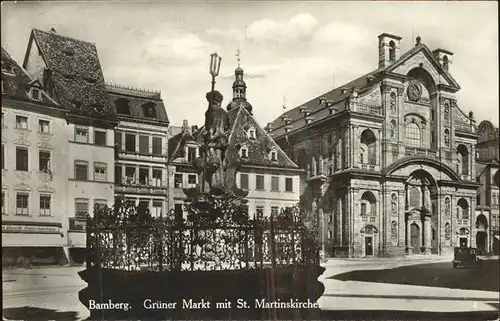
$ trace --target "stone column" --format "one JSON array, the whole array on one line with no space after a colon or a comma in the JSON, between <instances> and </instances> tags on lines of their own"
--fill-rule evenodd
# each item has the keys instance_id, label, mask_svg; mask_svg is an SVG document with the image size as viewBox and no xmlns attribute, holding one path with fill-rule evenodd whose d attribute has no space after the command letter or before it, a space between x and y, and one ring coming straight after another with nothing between
<instances>
[{"instance_id":1,"label":"stone column","mask_svg":"<svg viewBox=\"0 0 500 321\"><path fill-rule=\"evenodd\" d=\"M351 160L351 167L359 167L360 160L359 157L360 144L359 137L359 128L357 125L353 125L352 127L351 125L351 133L352 144L351 153L352 157Z\"/></svg>"},{"instance_id":2,"label":"stone column","mask_svg":"<svg viewBox=\"0 0 500 321\"><path fill-rule=\"evenodd\" d=\"M408 219L406 222L406 246L408 254L410 254L412 253L411 238L411 221Z\"/></svg>"},{"instance_id":3,"label":"stone column","mask_svg":"<svg viewBox=\"0 0 500 321\"><path fill-rule=\"evenodd\" d=\"M321 233L321 244L323 255L323 257L326 257L326 251L325 253L326 246L325 242L326 238L325 235L327 232L325 221L323 207L321 203L318 209L319 214L318 212L320 226L319 226Z\"/></svg>"},{"instance_id":4,"label":"stone column","mask_svg":"<svg viewBox=\"0 0 500 321\"><path fill-rule=\"evenodd\" d=\"M324 165L323 156L321 153L319 156L319 174L324 174Z\"/></svg>"},{"instance_id":5,"label":"stone column","mask_svg":"<svg viewBox=\"0 0 500 321\"><path fill-rule=\"evenodd\" d=\"M424 221L423 227L424 233L424 240L425 254L431 254L431 250L432 244L431 246L432 236L431 219L429 216L425 216Z\"/></svg>"},{"instance_id":6,"label":"stone column","mask_svg":"<svg viewBox=\"0 0 500 321\"><path fill-rule=\"evenodd\" d=\"M398 196L398 203L397 207L398 215L397 214L398 220L399 233L398 240L398 246L405 246L406 235L405 230L406 230L405 217L405 197L404 192L403 190L399 190L397 194Z\"/></svg>"},{"instance_id":7,"label":"stone column","mask_svg":"<svg viewBox=\"0 0 500 321\"><path fill-rule=\"evenodd\" d=\"M349 188L349 207L347 225L347 237L349 249L349 256L352 257L354 256L354 237L353 233L354 229L353 225L355 213L355 191L353 188Z\"/></svg>"},{"instance_id":8,"label":"stone column","mask_svg":"<svg viewBox=\"0 0 500 321\"><path fill-rule=\"evenodd\" d=\"M314 156L311 157L312 165L312 177L316 176L317 172L317 170L316 157Z\"/></svg>"}]
</instances>

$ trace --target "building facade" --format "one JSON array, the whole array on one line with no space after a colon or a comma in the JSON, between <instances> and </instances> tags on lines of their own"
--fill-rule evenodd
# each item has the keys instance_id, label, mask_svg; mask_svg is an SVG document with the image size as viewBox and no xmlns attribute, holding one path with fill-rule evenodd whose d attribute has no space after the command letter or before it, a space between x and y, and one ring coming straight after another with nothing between
<instances>
[{"instance_id":1,"label":"building facade","mask_svg":"<svg viewBox=\"0 0 500 321\"><path fill-rule=\"evenodd\" d=\"M236 178L238 187L249 192L247 197L250 215L268 216L272 214L278 214L283 208L297 205L300 199L300 169L283 151L256 121L251 113L253 108L246 98L246 86L243 69L238 66L235 71L235 80L233 84L233 98L226 108L230 126L228 139L230 147L226 151L226 157L232 157L237 158L240 165ZM169 142L169 162L173 169L174 175L174 209L180 214L185 196L182 189L188 187L195 187L199 181L198 175L191 164L200 155L200 147L203 143L204 127L190 126L185 120L183 126L175 130Z\"/></svg>"},{"instance_id":2,"label":"building facade","mask_svg":"<svg viewBox=\"0 0 500 321\"><path fill-rule=\"evenodd\" d=\"M151 215L159 217L167 211L168 190L169 186L167 167L167 149L169 120L159 92L152 92L144 90L133 89L115 85L108 85L107 90L110 103L115 109L119 122L115 135L115 196L125 198L135 204L149 208Z\"/></svg>"},{"instance_id":3,"label":"building facade","mask_svg":"<svg viewBox=\"0 0 500 321\"><path fill-rule=\"evenodd\" d=\"M461 88L451 74L452 52L442 49L430 51L418 36L415 46L406 53L399 52L401 37L388 34L379 34L378 67L373 71L285 113L267 126L268 131L288 154L307 173L302 178L303 198L309 210L316 214L321 224L321 235L325 255L343 257L395 256L421 254L451 254L455 246L472 246L476 243L475 198L479 185L476 181L475 164L476 125L472 113L465 114L455 96Z\"/></svg>"},{"instance_id":4,"label":"building facade","mask_svg":"<svg viewBox=\"0 0 500 321\"><path fill-rule=\"evenodd\" d=\"M7 189L6 206L13 215L8 227L4 227L9 217L2 221L3 230L10 230L10 225L31 222L36 225L56 224L59 241L58 246L48 247L31 235L35 229L24 226L16 231L16 236L2 235L2 239L9 238L12 246L32 251L22 255L32 258L42 255L55 257L62 263L72 261L81 262L86 248L84 215L93 212L94 206L112 205L114 197L114 128L117 124L115 112L109 105L103 76L96 48L94 44L59 35L53 29L49 32L34 29L31 34L23 65L15 67L17 74L23 74L24 80L10 83L11 92L2 93L2 111L6 110L5 135L3 126L2 138L6 145L13 144L12 148L6 148L5 167L12 159L12 175L6 174L2 189ZM38 97L37 106L26 106L26 98L16 94L22 91L26 92L29 98ZM42 228L48 234L55 234L56 228ZM26 242L35 244L39 249L32 250ZM63 252L56 255L42 254L59 250ZM9 111L9 106L16 106L16 111ZM2 52L2 65L4 65L4 56ZM11 125L13 132L7 130Z\"/></svg>"},{"instance_id":5,"label":"building facade","mask_svg":"<svg viewBox=\"0 0 500 321\"><path fill-rule=\"evenodd\" d=\"M477 154L476 167L477 180L481 185L478 191L477 198L477 202L479 210L476 210L476 225L478 229L476 238L477 248L487 253L499 254L500 228L500 217L499 212L500 192L499 188L500 184L499 171L499 131L490 121L482 121L478 127L478 142L476 146Z\"/></svg>"}]
</instances>

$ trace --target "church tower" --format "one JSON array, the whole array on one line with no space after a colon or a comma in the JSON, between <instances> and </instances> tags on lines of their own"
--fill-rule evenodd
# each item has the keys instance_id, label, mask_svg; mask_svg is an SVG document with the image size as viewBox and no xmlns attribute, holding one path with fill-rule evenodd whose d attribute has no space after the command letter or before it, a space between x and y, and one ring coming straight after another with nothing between
<instances>
[{"instance_id":1,"label":"church tower","mask_svg":"<svg viewBox=\"0 0 500 321\"><path fill-rule=\"evenodd\" d=\"M227 111L230 111L234 109L242 107L246 108L251 115L253 107L246 99L246 90L247 86L243 78L244 73L242 68L240 66L240 62L241 58L240 56L241 52L238 47L236 57L237 55L238 66L235 70L235 80L232 87L233 89L233 99L227 106Z\"/></svg>"}]
</instances>

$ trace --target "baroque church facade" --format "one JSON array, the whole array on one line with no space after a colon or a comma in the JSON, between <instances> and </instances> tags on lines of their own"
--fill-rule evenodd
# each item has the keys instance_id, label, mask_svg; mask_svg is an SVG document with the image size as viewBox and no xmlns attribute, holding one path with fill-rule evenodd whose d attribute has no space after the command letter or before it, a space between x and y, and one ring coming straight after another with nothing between
<instances>
[{"instance_id":1,"label":"baroque church facade","mask_svg":"<svg viewBox=\"0 0 500 321\"><path fill-rule=\"evenodd\" d=\"M455 96L461 88L451 74L452 52L442 49L431 50L417 37L415 46L403 55L400 51L401 37L384 33L379 36L378 69L286 112L267 126L267 130L283 149L306 173L301 177L302 202L319 220L323 250L327 257L341 257L397 256L423 254L445 255L452 253L455 246L476 246L476 195L479 185L476 181L475 164L476 124L472 113L465 114Z\"/></svg>"}]
</instances>

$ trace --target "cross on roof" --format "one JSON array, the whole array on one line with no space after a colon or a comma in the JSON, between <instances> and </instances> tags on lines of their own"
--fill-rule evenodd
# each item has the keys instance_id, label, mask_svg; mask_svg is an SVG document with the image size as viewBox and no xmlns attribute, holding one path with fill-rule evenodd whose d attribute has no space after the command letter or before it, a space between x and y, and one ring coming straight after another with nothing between
<instances>
[{"instance_id":1,"label":"cross on roof","mask_svg":"<svg viewBox=\"0 0 500 321\"><path fill-rule=\"evenodd\" d=\"M241 51L239 47L239 44L238 46L238 50L237 48L236 54L238 65L238 67L240 67L241 55Z\"/></svg>"}]
</instances>

